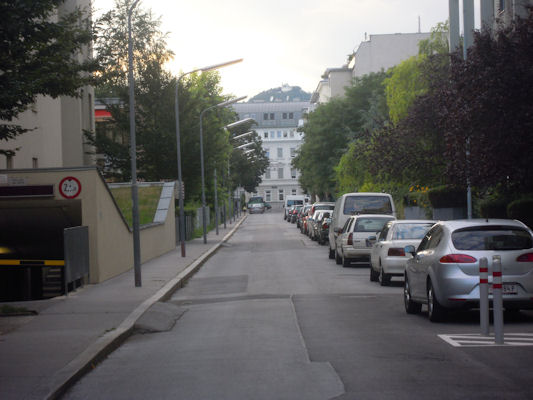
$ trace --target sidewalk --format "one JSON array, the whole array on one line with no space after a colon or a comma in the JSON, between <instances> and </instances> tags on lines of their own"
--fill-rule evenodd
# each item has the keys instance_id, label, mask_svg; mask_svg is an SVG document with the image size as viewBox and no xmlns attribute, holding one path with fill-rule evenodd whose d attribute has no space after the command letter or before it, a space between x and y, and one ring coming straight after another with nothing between
<instances>
[{"instance_id":1,"label":"sidewalk","mask_svg":"<svg viewBox=\"0 0 533 400\"><path fill-rule=\"evenodd\" d=\"M226 229L219 227L219 236L215 235L215 231L209 232L206 245L201 238L186 242L186 258L181 257L181 249L179 245L172 251L142 265L142 287L135 288L133 269L116 277L99 284L85 286L68 295L48 300L12 303L8 305L18 306L37 311L39 315L18 317L0 317L0 399L54 399L59 397L65 390L98 362L122 343L132 332L135 323L148 308L158 301L165 300L219 248L222 242L226 241L245 219L245 215L234 223L228 224Z\"/></svg>"}]
</instances>

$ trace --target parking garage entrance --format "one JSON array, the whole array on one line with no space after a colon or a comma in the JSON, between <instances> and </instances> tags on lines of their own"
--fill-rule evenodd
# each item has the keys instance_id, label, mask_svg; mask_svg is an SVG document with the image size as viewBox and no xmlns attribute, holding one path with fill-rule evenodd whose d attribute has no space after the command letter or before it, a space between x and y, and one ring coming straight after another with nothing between
<instances>
[{"instance_id":1,"label":"parking garage entrance","mask_svg":"<svg viewBox=\"0 0 533 400\"><path fill-rule=\"evenodd\" d=\"M68 289L67 285L77 285L76 281L67 283L65 273L65 229L81 226L81 200L60 200L41 198L26 198L19 197L11 200L1 199L0 208L0 301L15 301L45 299L64 294Z\"/></svg>"}]
</instances>

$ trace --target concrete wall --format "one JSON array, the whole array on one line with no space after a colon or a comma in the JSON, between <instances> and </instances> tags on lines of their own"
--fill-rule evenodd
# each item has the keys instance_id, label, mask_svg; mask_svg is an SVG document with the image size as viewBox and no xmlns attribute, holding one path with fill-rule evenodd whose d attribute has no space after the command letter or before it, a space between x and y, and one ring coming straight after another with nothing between
<instances>
[{"instance_id":1,"label":"concrete wall","mask_svg":"<svg viewBox=\"0 0 533 400\"><path fill-rule=\"evenodd\" d=\"M81 224L89 227L90 275L90 283L99 283L133 268L133 236L114 200L106 184L96 168L88 167L86 168L71 168L32 170L17 170L1 171L0 174L9 176L4 181L12 181L14 178L26 185L54 185L54 200L65 203L66 207L70 201L64 198L59 191L59 185L62 179L68 176L74 177L81 182L81 192L76 199L81 200ZM141 261L145 262L175 248L174 182L164 184L171 190L164 190L165 199L161 199L157 214L159 221L142 227L140 232L141 252ZM8 201L16 204L17 199L2 199L2 203ZM38 200L34 199L37 208Z\"/></svg>"}]
</instances>

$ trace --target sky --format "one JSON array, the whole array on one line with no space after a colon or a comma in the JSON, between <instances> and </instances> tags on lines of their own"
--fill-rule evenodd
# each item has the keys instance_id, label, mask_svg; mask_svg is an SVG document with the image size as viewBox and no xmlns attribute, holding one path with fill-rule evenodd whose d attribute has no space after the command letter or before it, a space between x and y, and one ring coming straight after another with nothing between
<instances>
[{"instance_id":1,"label":"sky","mask_svg":"<svg viewBox=\"0 0 533 400\"><path fill-rule=\"evenodd\" d=\"M418 31L420 16L420 30L428 33L432 27L448 19L448 0L141 0L138 7L152 10L155 17L161 17L161 30L168 33L167 45L175 54L175 58L167 67L175 74L197 68L242 58L243 62L219 70L224 94L251 97L263 91L286 84L300 87L308 92L314 92L325 69L341 67L347 62L347 58L365 39L365 35L393 33L412 33ZM93 0L95 15L109 10L114 4L114 0Z\"/></svg>"}]
</instances>

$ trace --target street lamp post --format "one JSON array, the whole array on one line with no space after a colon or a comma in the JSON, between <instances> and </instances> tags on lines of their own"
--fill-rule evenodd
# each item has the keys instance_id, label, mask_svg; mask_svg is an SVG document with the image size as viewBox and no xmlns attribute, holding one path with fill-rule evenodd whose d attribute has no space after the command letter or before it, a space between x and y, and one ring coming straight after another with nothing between
<instances>
[{"instance_id":1,"label":"street lamp post","mask_svg":"<svg viewBox=\"0 0 533 400\"><path fill-rule=\"evenodd\" d=\"M224 129L228 130L228 131L236 127L246 123L257 124L256 120L252 118L244 118L244 119L236 121L225 126ZM233 214L233 219L235 222L235 213L234 196L235 195L231 193L231 189L228 185L228 195L231 199L231 204L230 221L231 224L231 217ZM254 132L250 131L240 135L233 137L232 140L241 139L239 138L246 137ZM228 158L228 184L230 184L230 162Z\"/></svg>"},{"instance_id":2,"label":"street lamp post","mask_svg":"<svg viewBox=\"0 0 533 400\"><path fill-rule=\"evenodd\" d=\"M242 100L248 96L244 96L228 100L207 108L203 110L200 114L200 151L201 173L202 202L203 243L206 244L207 242L206 210L205 189L204 159L203 146L203 125L202 120L205 113L210 110L227 106Z\"/></svg>"},{"instance_id":3,"label":"street lamp post","mask_svg":"<svg viewBox=\"0 0 533 400\"><path fill-rule=\"evenodd\" d=\"M134 263L134 271L135 287L142 287L141 271L140 242L138 193L136 163L136 144L135 121L134 79L133 68L133 52L132 31L131 22L133 10L140 0L135 0L127 10L128 24L128 83L129 87L130 139L131 176L132 216Z\"/></svg>"},{"instance_id":4,"label":"street lamp post","mask_svg":"<svg viewBox=\"0 0 533 400\"><path fill-rule=\"evenodd\" d=\"M214 70L241 62L243 59L234 60L209 66L197 69L181 74L176 81L175 96L175 108L177 155L178 178L179 194L179 226L180 232L181 254L182 258L186 256L185 243L185 229L184 206L183 198L184 199L182 175L180 139L179 118L179 110L178 91L179 83L184 76L197 72L204 72Z\"/></svg>"}]
</instances>

